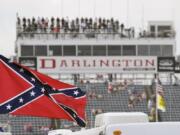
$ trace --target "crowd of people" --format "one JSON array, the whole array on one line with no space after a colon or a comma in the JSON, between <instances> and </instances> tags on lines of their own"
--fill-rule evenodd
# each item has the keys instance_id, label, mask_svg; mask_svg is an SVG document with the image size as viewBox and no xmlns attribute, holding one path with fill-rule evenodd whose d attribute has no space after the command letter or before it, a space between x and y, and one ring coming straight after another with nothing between
<instances>
[{"instance_id":1,"label":"crowd of people","mask_svg":"<svg viewBox=\"0 0 180 135\"><path fill-rule=\"evenodd\" d=\"M135 32L134 27L126 28L124 24L125 23L120 23L119 20L117 20L113 18L106 19L104 18L94 18L96 19L91 18L87 18L81 17L83 18L69 19L68 17L64 18L55 17L47 18L41 17L43 18L38 17L37 20L34 16L32 19L23 17L24 18L17 17L17 27L18 33L24 32L27 33L32 32L47 33L51 33L49 32L56 33L88 33L92 32L97 33L103 33L114 34L119 33L122 37L124 36L133 37L135 36Z\"/></svg>"},{"instance_id":2,"label":"crowd of people","mask_svg":"<svg viewBox=\"0 0 180 135\"><path fill-rule=\"evenodd\" d=\"M143 38L154 37L158 36L159 37L171 37L175 35L176 34L172 31L162 31L158 33L158 35L155 34L155 32L151 32L146 30L141 30L137 36L135 34L135 28L133 27L126 27L125 24L114 18L101 18L103 17L95 18L82 17L80 18L78 17L74 19L70 19L67 17L63 18L57 17L50 17L52 18L44 17L40 17L36 18L34 17L30 18L22 17L24 18L17 17L17 35L18 37L22 36L22 33L26 34L29 33L33 34L42 33L54 33L59 34L57 33L69 34L73 34L73 37L77 37L77 34L87 34L88 37L95 37L95 34L109 34L113 35L117 34L121 37L133 38L136 37Z\"/></svg>"},{"instance_id":3,"label":"crowd of people","mask_svg":"<svg viewBox=\"0 0 180 135\"><path fill-rule=\"evenodd\" d=\"M107 90L108 88L108 93L114 93L119 91L126 90L130 84L131 85L133 83L132 80L125 80L122 82L113 82L115 83L110 82L108 83L108 87Z\"/></svg>"},{"instance_id":4,"label":"crowd of people","mask_svg":"<svg viewBox=\"0 0 180 135\"><path fill-rule=\"evenodd\" d=\"M134 87L129 89L128 88L128 93L129 97L128 102L128 107L133 108L134 108L135 105L140 102L144 100L145 98L146 100L146 93L145 95L144 91L137 91Z\"/></svg>"},{"instance_id":5,"label":"crowd of people","mask_svg":"<svg viewBox=\"0 0 180 135\"><path fill-rule=\"evenodd\" d=\"M103 110L100 108L96 109L92 109L91 112L95 117L98 113L99 114L103 113Z\"/></svg>"}]
</instances>

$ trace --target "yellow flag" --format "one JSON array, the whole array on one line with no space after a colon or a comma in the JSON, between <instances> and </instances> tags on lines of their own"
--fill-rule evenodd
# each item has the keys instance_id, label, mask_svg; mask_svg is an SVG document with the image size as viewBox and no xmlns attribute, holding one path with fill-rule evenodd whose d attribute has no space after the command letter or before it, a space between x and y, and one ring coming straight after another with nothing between
<instances>
[{"instance_id":1,"label":"yellow flag","mask_svg":"<svg viewBox=\"0 0 180 135\"><path fill-rule=\"evenodd\" d=\"M167 111L166 110L166 105L165 100L163 96L159 94L157 94L157 108L163 112Z\"/></svg>"}]
</instances>

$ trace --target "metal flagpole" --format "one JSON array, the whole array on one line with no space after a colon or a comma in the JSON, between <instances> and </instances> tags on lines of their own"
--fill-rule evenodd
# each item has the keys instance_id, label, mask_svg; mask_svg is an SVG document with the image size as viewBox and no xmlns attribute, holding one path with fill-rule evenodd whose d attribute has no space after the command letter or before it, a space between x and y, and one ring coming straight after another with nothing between
<instances>
[{"instance_id":1,"label":"metal flagpole","mask_svg":"<svg viewBox=\"0 0 180 135\"><path fill-rule=\"evenodd\" d=\"M78 15L80 18L80 0L78 0Z\"/></svg>"},{"instance_id":2,"label":"metal flagpole","mask_svg":"<svg viewBox=\"0 0 180 135\"><path fill-rule=\"evenodd\" d=\"M127 5L126 9L127 13L126 19L127 27L129 27L129 0L127 0L126 7Z\"/></svg>"},{"instance_id":3,"label":"metal flagpole","mask_svg":"<svg viewBox=\"0 0 180 135\"><path fill-rule=\"evenodd\" d=\"M112 18L112 0L110 0L110 18Z\"/></svg>"},{"instance_id":4,"label":"metal flagpole","mask_svg":"<svg viewBox=\"0 0 180 135\"><path fill-rule=\"evenodd\" d=\"M144 1L142 0L142 16L141 20L142 22L141 21L143 29L144 31Z\"/></svg>"},{"instance_id":5,"label":"metal flagpole","mask_svg":"<svg viewBox=\"0 0 180 135\"><path fill-rule=\"evenodd\" d=\"M61 0L61 17L64 17L63 10L64 2L65 1Z\"/></svg>"},{"instance_id":6,"label":"metal flagpole","mask_svg":"<svg viewBox=\"0 0 180 135\"><path fill-rule=\"evenodd\" d=\"M96 0L94 0L93 3L93 14L95 20L96 17Z\"/></svg>"},{"instance_id":7,"label":"metal flagpole","mask_svg":"<svg viewBox=\"0 0 180 135\"><path fill-rule=\"evenodd\" d=\"M158 122L158 77L156 73L155 75L155 89L156 103L156 108L155 106L156 110L156 122Z\"/></svg>"}]
</instances>

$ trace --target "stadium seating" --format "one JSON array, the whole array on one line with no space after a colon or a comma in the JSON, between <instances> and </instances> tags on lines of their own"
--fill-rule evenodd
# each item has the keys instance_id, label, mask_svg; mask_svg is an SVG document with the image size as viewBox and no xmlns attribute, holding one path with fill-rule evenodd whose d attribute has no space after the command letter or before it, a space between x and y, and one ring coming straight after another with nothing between
<instances>
[{"instance_id":1,"label":"stadium seating","mask_svg":"<svg viewBox=\"0 0 180 135\"><path fill-rule=\"evenodd\" d=\"M105 83L87 83L89 84L83 83L85 84L78 83L77 85L82 89L86 91L87 93L88 100L88 104L86 110L87 119L88 123L87 127L90 128L94 126L95 115L98 113L109 112L142 112L149 113L148 109L147 108L147 104L146 99L143 99L135 103L134 107L130 107L128 106L128 102L129 98L128 89L135 89L137 93L142 93L144 90L145 85L134 85L136 86L129 85L126 89L120 90L110 93L108 91L108 85ZM36 135L34 134L40 135L44 135L45 133L48 129L42 127L50 127L51 123L51 119L32 117L13 116L7 115L0 115L1 123L5 123L9 120L11 126L13 135ZM167 109L166 107L166 112L160 112L160 116L162 121L180 121L180 86L167 85L163 85L165 96L166 103ZM73 130L77 130L80 128L74 123L63 120L61 120L61 128L70 128ZM25 129L25 125L29 123L33 124L32 125L32 129L28 130Z\"/></svg>"}]
</instances>

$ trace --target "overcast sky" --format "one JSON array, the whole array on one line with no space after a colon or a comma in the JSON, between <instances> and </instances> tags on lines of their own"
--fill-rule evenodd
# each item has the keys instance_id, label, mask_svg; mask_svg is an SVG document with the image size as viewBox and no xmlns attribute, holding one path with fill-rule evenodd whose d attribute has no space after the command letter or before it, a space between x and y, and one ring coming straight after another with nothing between
<instances>
[{"instance_id":1,"label":"overcast sky","mask_svg":"<svg viewBox=\"0 0 180 135\"><path fill-rule=\"evenodd\" d=\"M175 26L177 34L177 54L180 54L180 46L179 48L180 40L180 13L180 0L0 0L0 54L7 56L15 55L14 48L16 37L16 16L17 12L20 17L49 17L56 16L60 17L64 16L64 17L68 16L69 18L82 17L103 17L108 18L113 17L121 22L125 23L126 26L135 26L137 32L142 28L147 26L147 22L150 20L170 20L174 21Z\"/></svg>"}]
</instances>

